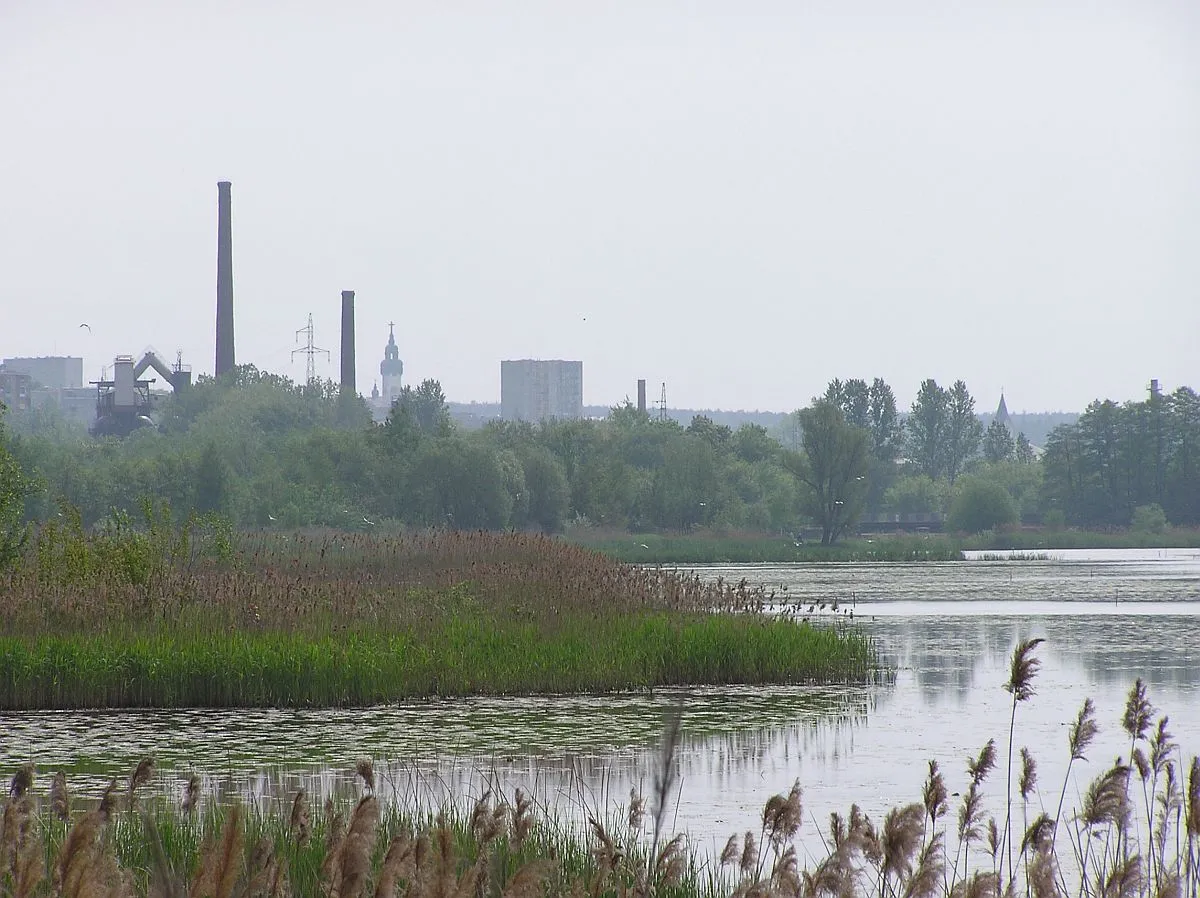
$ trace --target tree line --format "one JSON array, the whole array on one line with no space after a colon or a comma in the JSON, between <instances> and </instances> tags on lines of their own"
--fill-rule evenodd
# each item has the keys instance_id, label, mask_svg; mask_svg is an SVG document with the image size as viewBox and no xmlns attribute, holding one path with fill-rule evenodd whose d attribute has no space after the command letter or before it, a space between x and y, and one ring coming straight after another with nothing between
<instances>
[{"instance_id":1,"label":"tree line","mask_svg":"<svg viewBox=\"0 0 1200 898\"><path fill-rule=\"evenodd\" d=\"M1175 525L1200 526L1200 395L1185 386L1166 396L1154 389L1146 400L1119 403L1109 400L1092 402L1074 425L1062 425L1052 431L1045 446L1043 499L1046 512L1071 524L1094 527L1124 527L1132 523L1139 509L1159 508L1164 519Z\"/></svg>"},{"instance_id":2,"label":"tree line","mask_svg":"<svg viewBox=\"0 0 1200 898\"><path fill-rule=\"evenodd\" d=\"M492 423L469 432L453 424L437 380L406 387L382 424L374 424L362 399L341 397L331 381L300 384L246 364L220 379L201 377L190 389L163 401L158 425L122 440L82 438L45 410L9 416L13 435L3 436L11 471L23 477L22 516L42 520L68 502L92 525L116 511L136 512L145 496L166 502L178 513L216 511L243 528L328 526L346 529L409 526L560 531L569 528L684 532L700 529L793 534L812 527L827 544L853 531L865 515L943 515L954 528L977 530L1058 518L1077 526L1126 526L1140 507L1158 502L1172 523L1196 523L1197 402L1190 389L1143 403L1095 403L1076 424L1056 428L1040 460L1030 442L995 419L985 432L966 384L923 381L910 408L902 415L891 387L884 380L837 379L774 432L752 423L734 429L698 414L687 424L646 415L627 401L600 420Z\"/></svg>"}]
</instances>

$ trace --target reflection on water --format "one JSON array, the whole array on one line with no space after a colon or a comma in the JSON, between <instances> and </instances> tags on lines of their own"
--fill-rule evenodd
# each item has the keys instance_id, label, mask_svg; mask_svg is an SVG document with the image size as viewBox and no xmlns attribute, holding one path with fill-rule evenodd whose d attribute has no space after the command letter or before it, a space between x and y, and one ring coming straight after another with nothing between
<instances>
[{"instance_id":1,"label":"reflection on water","mask_svg":"<svg viewBox=\"0 0 1200 898\"><path fill-rule=\"evenodd\" d=\"M678 704L685 708L687 739L699 755L712 740L738 740L741 734L816 726L816 722L864 719L874 695L866 687L719 687L596 696L485 697L405 703L397 706L350 710L198 710L39 712L0 715L0 767L8 769L31 759L43 770L65 769L74 781L101 790L110 777L126 775L144 754L154 755L160 768L237 778L267 767L279 771L325 767L350 771L359 756L399 760L423 770L442 771L442 766L564 767L590 775L609 757L640 752L657 741L667 712Z\"/></svg>"},{"instance_id":2,"label":"reflection on water","mask_svg":"<svg viewBox=\"0 0 1200 898\"><path fill-rule=\"evenodd\" d=\"M1124 555L1116 560L891 566L745 566L707 571L765 583L801 602L848 595L856 619L898 669L894 686L839 688L718 688L595 697L488 698L414 703L356 711L303 711L40 713L0 716L0 767L8 769L31 757L44 769L63 769L95 791L112 775L125 775L145 752L159 759L161 787L176 792L192 769L206 773L206 793L272 801L302 785L318 797L353 788L352 762L364 753L375 758L384 800L401 804L478 794L490 783L509 794L519 785L559 815L574 819L626 802L630 788L649 791L664 714L678 701L685 710L678 806L669 818L673 828L689 831L702 848L720 847L731 832L755 826L765 799L801 779L806 807L801 849L815 855L829 813L856 802L875 817L897 804L918 800L927 758L941 761L951 792L966 787L965 759L992 737L1004 748L1012 697L1003 690L1011 649L1020 637L1043 636L1035 696L1018 710L1015 742L1030 747L1039 764L1039 780L1052 812L1065 773L1067 728L1086 696L1094 699L1102 730L1068 794L1076 794L1129 745L1119 725L1127 690L1138 676L1147 681L1152 702L1171 715L1171 729L1188 759L1200 745L1200 559ZM999 771L987 785L988 807L1001 809L1005 782Z\"/></svg>"},{"instance_id":3,"label":"reflection on water","mask_svg":"<svg viewBox=\"0 0 1200 898\"><path fill-rule=\"evenodd\" d=\"M910 671L915 683L933 699L941 693L954 693L963 701L980 685L979 674L1003 666L1017 640L1037 636L1048 642L1040 651L1047 664L1070 670L1072 685L1125 689L1139 676L1159 687L1195 688L1200 682L1200 665L1196 664L1200 606L1198 602L1192 614L1130 615L1088 613L1091 608L1075 606L1075 616L1041 616L1035 608L1013 606L1008 615L970 616L879 617L862 625L879 640L883 656L896 667ZM970 658L984 661L983 666L964 663Z\"/></svg>"}]
</instances>

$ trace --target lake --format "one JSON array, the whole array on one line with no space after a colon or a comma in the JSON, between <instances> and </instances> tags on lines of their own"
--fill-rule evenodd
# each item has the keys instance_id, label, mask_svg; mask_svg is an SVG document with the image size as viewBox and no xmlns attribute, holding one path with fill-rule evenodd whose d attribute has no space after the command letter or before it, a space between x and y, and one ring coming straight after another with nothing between
<instances>
[{"instance_id":1,"label":"lake","mask_svg":"<svg viewBox=\"0 0 1200 898\"><path fill-rule=\"evenodd\" d=\"M520 785L566 820L624 804L631 788L650 790L663 718L676 705L685 713L679 784L667 823L690 834L702 849L718 848L731 833L757 827L763 802L799 778L804 790L803 849L817 854L830 810L845 812L854 801L875 818L895 805L919 800L928 758L939 759L952 792L966 788L965 758L994 736L1002 763L988 784L988 809L1003 812L1004 760L1012 697L1003 689L1012 648L1020 638L1043 636L1035 696L1017 710L1015 746L1029 746L1038 762L1041 803L1053 813L1066 770L1068 725L1087 696L1095 700L1101 733L1068 791L1068 808L1089 780L1130 749L1120 724L1127 691L1138 676L1147 681L1151 701L1171 718L1170 727L1188 760L1200 746L1200 550L1051 552L1053 559L893 565L740 565L697 568L704 576L763 583L802 616L865 628L897 672L892 684L860 687L703 688L591 697L484 698L418 702L354 711L264 711L44 712L0 715L0 768L6 772L28 759L44 770L65 769L77 790L98 792L110 776L126 776L144 753L159 760L161 787L177 794L192 770L203 774L209 795L282 802L300 784L318 796L351 789L354 761L365 754L375 759L384 801L437 803L447 795L480 792L486 780L509 792Z\"/></svg>"}]
</instances>

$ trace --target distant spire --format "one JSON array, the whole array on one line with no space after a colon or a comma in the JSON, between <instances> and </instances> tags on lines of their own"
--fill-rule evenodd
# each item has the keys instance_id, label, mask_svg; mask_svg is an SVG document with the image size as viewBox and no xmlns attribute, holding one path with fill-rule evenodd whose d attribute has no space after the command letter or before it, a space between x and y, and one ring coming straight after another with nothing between
<instances>
[{"instance_id":1,"label":"distant spire","mask_svg":"<svg viewBox=\"0 0 1200 898\"><path fill-rule=\"evenodd\" d=\"M1000 399L994 418L998 421L1011 429L1010 416L1006 404L1003 388Z\"/></svg>"}]
</instances>

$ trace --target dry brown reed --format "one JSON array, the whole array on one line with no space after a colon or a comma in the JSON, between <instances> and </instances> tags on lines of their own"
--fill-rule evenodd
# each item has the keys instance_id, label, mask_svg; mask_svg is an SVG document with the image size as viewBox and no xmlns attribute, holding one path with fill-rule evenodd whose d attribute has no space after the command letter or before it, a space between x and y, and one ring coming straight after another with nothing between
<instances>
[{"instance_id":1,"label":"dry brown reed","mask_svg":"<svg viewBox=\"0 0 1200 898\"><path fill-rule=\"evenodd\" d=\"M191 816L196 812L199 806L201 785L201 780L198 775L192 774L188 779L181 802L181 809L186 816Z\"/></svg>"},{"instance_id":2,"label":"dry brown reed","mask_svg":"<svg viewBox=\"0 0 1200 898\"><path fill-rule=\"evenodd\" d=\"M411 627L452 611L503 612L523 616L567 609L615 612L650 609L671 611L760 610L768 604L766 591L745 583L712 582L664 568L636 567L558 539L534 534L438 531L385 536L328 532L291 535L251 534L241 536L235 562L201 559L164 567L152 584L135 584L98 576L80 580L41 569L34 562L10 572L0 584L0 627L9 634L82 631L99 626L141 627L183 616L235 629L249 627L292 632L308 632L365 621L382 628ZM451 608L430 598L463 583L471 583L472 609Z\"/></svg>"}]
</instances>

